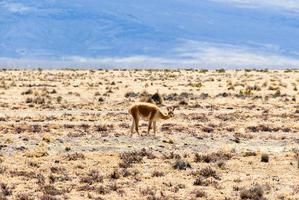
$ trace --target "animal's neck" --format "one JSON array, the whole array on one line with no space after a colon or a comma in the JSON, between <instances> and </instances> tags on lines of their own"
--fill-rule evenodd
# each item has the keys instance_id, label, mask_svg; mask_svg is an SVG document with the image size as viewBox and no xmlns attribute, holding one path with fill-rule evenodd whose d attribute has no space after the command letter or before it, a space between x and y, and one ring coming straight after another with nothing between
<instances>
[{"instance_id":1,"label":"animal's neck","mask_svg":"<svg viewBox=\"0 0 299 200\"><path fill-rule=\"evenodd\" d=\"M159 115L161 119L166 120L170 118L170 116L169 115L165 115L163 112L159 111Z\"/></svg>"}]
</instances>

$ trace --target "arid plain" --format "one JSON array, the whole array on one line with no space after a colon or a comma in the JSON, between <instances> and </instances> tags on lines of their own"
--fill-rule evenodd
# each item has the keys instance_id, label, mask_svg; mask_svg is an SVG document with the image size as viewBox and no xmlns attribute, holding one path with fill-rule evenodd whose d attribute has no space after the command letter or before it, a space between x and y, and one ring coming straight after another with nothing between
<instances>
[{"instance_id":1,"label":"arid plain","mask_svg":"<svg viewBox=\"0 0 299 200\"><path fill-rule=\"evenodd\" d=\"M299 199L299 125L298 121L299 117L299 71L291 70L280 71L252 70L227 71L223 70L45 70L1 70L0 75L0 199L153 199L226 199ZM129 105L140 100L145 91L150 94L158 93L160 98L164 99L161 109L166 112L167 105L176 107L174 118L164 121L159 121L157 134L147 134L147 122L141 121L139 130L142 135L129 136L132 119L128 112Z\"/></svg>"}]
</instances>

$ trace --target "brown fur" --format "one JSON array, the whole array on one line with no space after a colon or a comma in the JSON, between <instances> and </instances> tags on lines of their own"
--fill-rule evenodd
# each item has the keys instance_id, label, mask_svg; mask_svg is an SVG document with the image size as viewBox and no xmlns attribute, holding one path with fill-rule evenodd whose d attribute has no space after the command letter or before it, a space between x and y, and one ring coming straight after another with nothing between
<instances>
[{"instance_id":1,"label":"brown fur","mask_svg":"<svg viewBox=\"0 0 299 200\"><path fill-rule=\"evenodd\" d=\"M140 119L144 119L149 121L148 128L148 134L150 130L153 122L154 129L154 133L156 133L156 121L160 119L166 120L174 116L173 115L174 108L168 108L168 114L166 115L161 111L159 107L153 104L144 102L140 102L133 104L129 109L129 113L132 115L133 119L131 130L132 135L135 127L135 131L139 134L138 128L138 124Z\"/></svg>"}]
</instances>

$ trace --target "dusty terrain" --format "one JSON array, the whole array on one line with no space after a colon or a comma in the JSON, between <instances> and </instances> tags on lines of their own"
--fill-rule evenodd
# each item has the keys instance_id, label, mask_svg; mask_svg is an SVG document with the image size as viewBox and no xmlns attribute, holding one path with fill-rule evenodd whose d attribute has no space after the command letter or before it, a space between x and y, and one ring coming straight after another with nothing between
<instances>
[{"instance_id":1,"label":"dusty terrain","mask_svg":"<svg viewBox=\"0 0 299 200\"><path fill-rule=\"evenodd\" d=\"M0 78L0 199L167 199L299 199L299 163L297 154L299 150L299 114L298 97L299 71L283 71L229 71L179 70L175 71L97 70L49 70L23 71L1 70ZM145 90L152 94L158 91L164 98L164 104L168 106L178 106L173 119L158 122L158 134L146 134L147 122L142 122L140 128L143 136L135 134L130 138L131 118L127 111L131 104L139 100L139 94ZM166 106L161 106L162 111L166 111Z\"/></svg>"}]
</instances>

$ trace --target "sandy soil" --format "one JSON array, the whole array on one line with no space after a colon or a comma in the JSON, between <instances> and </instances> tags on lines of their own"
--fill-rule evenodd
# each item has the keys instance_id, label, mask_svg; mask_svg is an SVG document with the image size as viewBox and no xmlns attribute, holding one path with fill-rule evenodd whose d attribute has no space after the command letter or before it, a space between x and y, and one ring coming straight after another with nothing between
<instances>
[{"instance_id":1,"label":"sandy soil","mask_svg":"<svg viewBox=\"0 0 299 200\"><path fill-rule=\"evenodd\" d=\"M299 80L299 71L241 71L163 70L62 70L24 71L2 70L0 76L0 199L216 199L299 199L299 134L299 112L297 87ZM127 111L130 105L139 100L139 95L145 90L152 94L159 92L164 99L161 109L166 112L166 106L176 106L175 117L166 121L158 121L158 134L147 134L147 122L141 122L140 129L143 134L130 136L130 127L132 120Z\"/></svg>"}]
</instances>

